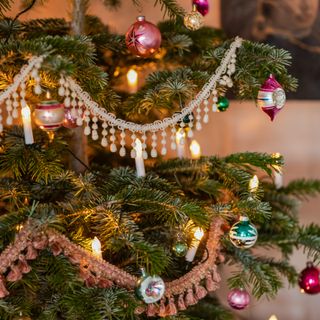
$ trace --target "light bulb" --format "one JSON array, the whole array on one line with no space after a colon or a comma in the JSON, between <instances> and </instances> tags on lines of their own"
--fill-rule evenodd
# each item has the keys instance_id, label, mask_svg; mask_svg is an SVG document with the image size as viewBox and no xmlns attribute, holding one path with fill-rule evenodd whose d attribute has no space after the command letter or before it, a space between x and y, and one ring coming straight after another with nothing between
<instances>
[{"instance_id":1,"label":"light bulb","mask_svg":"<svg viewBox=\"0 0 320 320\"><path fill-rule=\"evenodd\" d=\"M142 158L142 144L140 140L140 139L137 138L135 141L135 146L134 148L136 152L136 157Z\"/></svg>"},{"instance_id":2,"label":"light bulb","mask_svg":"<svg viewBox=\"0 0 320 320\"><path fill-rule=\"evenodd\" d=\"M26 119L30 118L31 114L30 108L27 106L26 106L21 109L21 113L22 117Z\"/></svg>"},{"instance_id":3,"label":"light bulb","mask_svg":"<svg viewBox=\"0 0 320 320\"><path fill-rule=\"evenodd\" d=\"M249 184L249 191L252 192L252 193L257 191L259 186L259 180L257 176L255 174L250 181Z\"/></svg>"},{"instance_id":4,"label":"light bulb","mask_svg":"<svg viewBox=\"0 0 320 320\"><path fill-rule=\"evenodd\" d=\"M92 241L91 248L92 246L92 252L95 256L100 257L102 256L101 247L101 243L97 237L93 237L95 238Z\"/></svg>"},{"instance_id":5,"label":"light bulb","mask_svg":"<svg viewBox=\"0 0 320 320\"><path fill-rule=\"evenodd\" d=\"M179 145L184 145L185 140L186 136L185 130L182 128L181 128L177 131L176 136L176 143Z\"/></svg>"},{"instance_id":6,"label":"light bulb","mask_svg":"<svg viewBox=\"0 0 320 320\"><path fill-rule=\"evenodd\" d=\"M127 73L127 80L129 88L129 90L131 93L135 93L137 91L138 79L138 72L131 68Z\"/></svg>"},{"instance_id":7,"label":"light bulb","mask_svg":"<svg viewBox=\"0 0 320 320\"><path fill-rule=\"evenodd\" d=\"M200 228L198 227L195 231L194 233L194 237L199 241L201 240L204 235L204 231Z\"/></svg>"},{"instance_id":8,"label":"light bulb","mask_svg":"<svg viewBox=\"0 0 320 320\"><path fill-rule=\"evenodd\" d=\"M201 148L199 144L196 140L192 140L192 141L189 148L190 148L191 154L192 159L199 159L201 156Z\"/></svg>"},{"instance_id":9,"label":"light bulb","mask_svg":"<svg viewBox=\"0 0 320 320\"><path fill-rule=\"evenodd\" d=\"M278 320L278 318L274 315L273 315L268 319L271 320Z\"/></svg>"}]
</instances>

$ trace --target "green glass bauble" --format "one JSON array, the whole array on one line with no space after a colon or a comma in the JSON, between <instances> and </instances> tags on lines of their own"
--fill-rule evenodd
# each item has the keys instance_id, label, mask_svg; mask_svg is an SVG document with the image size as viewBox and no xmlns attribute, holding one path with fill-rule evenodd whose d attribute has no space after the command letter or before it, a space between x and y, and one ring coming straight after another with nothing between
<instances>
[{"instance_id":1,"label":"green glass bauble","mask_svg":"<svg viewBox=\"0 0 320 320\"><path fill-rule=\"evenodd\" d=\"M188 250L188 247L186 243L184 242L176 242L172 247L172 249L174 253L177 257L184 257L186 254Z\"/></svg>"},{"instance_id":2,"label":"green glass bauble","mask_svg":"<svg viewBox=\"0 0 320 320\"><path fill-rule=\"evenodd\" d=\"M227 110L229 106L229 101L226 97L222 96L221 95L218 99L217 106L218 104L218 110L222 112Z\"/></svg>"},{"instance_id":3,"label":"green glass bauble","mask_svg":"<svg viewBox=\"0 0 320 320\"><path fill-rule=\"evenodd\" d=\"M240 248L245 248L243 249L249 248L253 246L257 240L258 236L258 234L257 230L254 225L250 223L248 217L242 216L239 221L232 226L229 232L229 236L230 240L235 247Z\"/></svg>"}]
</instances>

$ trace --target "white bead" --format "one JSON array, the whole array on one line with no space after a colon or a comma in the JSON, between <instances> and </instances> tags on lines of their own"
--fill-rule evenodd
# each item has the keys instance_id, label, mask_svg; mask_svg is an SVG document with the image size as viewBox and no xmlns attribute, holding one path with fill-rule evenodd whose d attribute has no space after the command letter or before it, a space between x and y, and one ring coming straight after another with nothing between
<instances>
[{"instance_id":1,"label":"white bead","mask_svg":"<svg viewBox=\"0 0 320 320\"><path fill-rule=\"evenodd\" d=\"M132 149L130 153L131 158L136 158L136 153L135 149Z\"/></svg>"},{"instance_id":2,"label":"white bead","mask_svg":"<svg viewBox=\"0 0 320 320\"><path fill-rule=\"evenodd\" d=\"M209 121L209 117L208 114L205 114L203 118L203 122L206 123L210 122Z\"/></svg>"},{"instance_id":3,"label":"white bead","mask_svg":"<svg viewBox=\"0 0 320 320\"><path fill-rule=\"evenodd\" d=\"M59 87L58 91L58 95L60 96L64 96L65 94L65 88L63 87Z\"/></svg>"},{"instance_id":4,"label":"white bead","mask_svg":"<svg viewBox=\"0 0 320 320\"><path fill-rule=\"evenodd\" d=\"M23 98L20 102L21 106L21 108L23 108L27 106L27 104L25 100Z\"/></svg>"},{"instance_id":5,"label":"white bead","mask_svg":"<svg viewBox=\"0 0 320 320\"><path fill-rule=\"evenodd\" d=\"M114 153L115 152L117 151L117 148L115 144L113 142L110 146L110 151Z\"/></svg>"},{"instance_id":6,"label":"white bead","mask_svg":"<svg viewBox=\"0 0 320 320\"><path fill-rule=\"evenodd\" d=\"M146 160L148 159L148 155L147 151L144 150L142 153L143 159Z\"/></svg>"},{"instance_id":7,"label":"white bead","mask_svg":"<svg viewBox=\"0 0 320 320\"><path fill-rule=\"evenodd\" d=\"M151 157L156 158L157 156L157 150L156 149L152 149L151 152Z\"/></svg>"},{"instance_id":8,"label":"white bead","mask_svg":"<svg viewBox=\"0 0 320 320\"><path fill-rule=\"evenodd\" d=\"M164 146L161 150L161 155L166 155L167 154L167 150Z\"/></svg>"},{"instance_id":9,"label":"white bead","mask_svg":"<svg viewBox=\"0 0 320 320\"><path fill-rule=\"evenodd\" d=\"M212 106L212 110L213 112L217 112L218 111L218 107L216 103L215 102Z\"/></svg>"},{"instance_id":10,"label":"white bead","mask_svg":"<svg viewBox=\"0 0 320 320\"><path fill-rule=\"evenodd\" d=\"M12 116L8 116L6 120L6 124L8 125L12 125L13 121L13 120Z\"/></svg>"},{"instance_id":11,"label":"white bead","mask_svg":"<svg viewBox=\"0 0 320 320\"><path fill-rule=\"evenodd\" d=\"M196 125L196 130L200 131L202 128L201 122L197 122Z\"/></svg>"},{"instance_id":12,"label":"white bead","mask_svg":"<svg viewBox=\"0 0 320 320\"><path fill-rule=\"evenodd\" d=\"M194 136L193 130L189 129L187 133L187 135L190 139L191 138Z\"/></svg>"},{"instance_id":13,"label":"white bead","mask_svg":"<svg viewBox=\"0 0 320 320\"><path fill-rule=\"evenodd\" d=\"M101 145L104 147L107 147L108 146L108 142L106 138L104 136L101 141Z\"/></svg>"},{"instance_id":14,"label":"white bead","mask_svg":"<svg viewBox=\"0 0 320 320\"><path fill-rule=\"evenodd\" d=\"M42 91L41 86L37 84L34 88L34 92L36 95L40 95Z\"/></svg>"},{"instance_id":15,"label":"white bead","mask_svg":"<svg viewBox=\"0 0 320 320\"><path fill-rule=\"evenodd\" d=\"M77 118L76 123L78 126L82 126L83 122L83 119L81 118Z\"/></svg>"},{"instance_id":16,"label":"white bead","mask_svg":"<svg viewBox=\"0 0 320 320\"><path fill-rule=\"evenodd\" d=\"M175 142L171 142L171 146L170 144L171 150L176 150L177 148L177 146Z\"/></svg>"},{"instance_id":17,"label":"white bead","mask_svg":"<svg viewBox=\"0 0 320 320\"><path fill-rule=\"evenodd\" d=\"M84 129L84 134L86 135L90 135L91 131L90 127L88 126L87 125Z\"/></svg>"},{"instance_id":18,"label":"white bead","mask_svg":"<svg viewBox=\"0 0 320 320\"><path fill-rule=\"evenodd\" d=\"M37 69L33 69L31 73L31 77L34 78L38 78L38 70Z\"/></svg>"},{"instance_id":19,"label":"white bead","mask_svg":"<svg viewBox=\"0 0 320 320\"><path fill-rule=\"evenodd\" d=\"M14 109L12 113L12 117L15 119L17 119L19 116L18 110L16 109Z\"/></svg>"},{"instance_id":20,"label":"white bead","mask_svg":"<svg viewBox=\"0 0 320 320\"><path fill-rule=\"evenodd\" d=\"M124 157L126 155L126 151L125 147L121 147L119 153L121 157Z\"/></svg>"}]
</instances>

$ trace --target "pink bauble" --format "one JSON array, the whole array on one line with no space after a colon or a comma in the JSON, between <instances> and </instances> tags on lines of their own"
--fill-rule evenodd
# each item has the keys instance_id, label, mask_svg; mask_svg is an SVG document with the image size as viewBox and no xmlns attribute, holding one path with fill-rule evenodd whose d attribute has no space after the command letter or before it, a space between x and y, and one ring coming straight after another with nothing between
<instances>
[{"instance_id":1,"label":"pink bauble","mask_svg":"<svg viewBox=\"0 0 320 320\"><path fill-rule=\"evenodd\" d=\"M77 127L77 120L75 116L73 114L73 109L71 108L64 108L64 117L63 126L66 128L72 129Z\"/></svg>"},{"instance_id":2,"label":"pink bauble","mask_svg":"<svg viewBox=\"0 0 320 320\"><path fill-rule=\"evenodd\" d=\"M138 56L146 58L150 56L156 52L160 48L162 39L161 34L158 28L153 24L145 20L145 16L139 16L134 24L131 25L126 34L126 44L130 52Z\"/></svg>"},{"instance_id":3,"label":"pink bauble","mask_svg":"<svg viewBox=\"0 0 320 320\"><path fill-rule=\"evenodd\" d=\"M59 103L58 101L52 100L46 100L48 101L43 101L37 105L35 109L34 114L35 123L42 129L46 131L54 131L61 127L64 120L64 105Z\"/></svg>"},{"instance_id":4,"label":"pink bauble","mask_svg":"<svg viewBox=\"0 0 320 320\"><path fill-rule=\"evenodd\" d=\"M284 106L286 101L286 97L285 92L280 84L276 80L273 75L270 75L261 87L259 91L258 90L257 104L270 118L272 122L276 115Z\"/></svg>"},{"instance_id":5,"label":"pink bauble","mask_svg":"<svg viewBox=\"0 0 320 320\"><path fill-rule=\"evenodd\" d=\"M303 269L299 276L299 285L302 291L308 294L315 294L320 293L320 274L319 269L313 266L313 265L310 261L309 263L308 261L307 266L304 270Z\"/></svg>"},{"instance_id":6,"label":"pink bauble","mask_svg":"<svg viewBox=\"0 0 320 320\"><path fill-rule=\"evenodd\" d=\"M241 310L245 308L249 305L250 301L250 296L248 292L246 290L242 289L234 289L228 293L228 302L231 307L238 310Z\"/></svg>"},{"instance_id":7,"label":"pink bauble","mask_svg":"<svg viewBox=\"0 0 320 320\"><path fill-rule=\"evenodd\" d=\"M197 9L197 11L203 15L204 17L209 11L209 4L208 0L193 0L192 3L192 4L196 5Z\"/></svg>"}]
</instances>

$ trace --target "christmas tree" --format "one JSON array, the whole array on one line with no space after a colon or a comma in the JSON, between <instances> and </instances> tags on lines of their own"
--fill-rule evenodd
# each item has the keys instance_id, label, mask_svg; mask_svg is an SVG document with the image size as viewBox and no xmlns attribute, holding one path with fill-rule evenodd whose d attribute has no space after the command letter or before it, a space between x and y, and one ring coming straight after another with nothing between
<instances>
[{"instance_id":1,"label":"christmas tree","mask_svg":"<svg viewBox=\"0 0 320 320\"><path fill-rule=\"evenodd\" d=\"M320 227L315 224L304 226L299 225L298 201L317 194L320 190L320 181L300 179L285 186L275 185L273 177L281 172L283 157L278 154L244 152L225 156L198 157L195 143L191 160L186 157L186 147L193 132L209 121L209 111L224 111L230 106L226 94L229 89L238 98L255 99L272 120L284 105L284 90L291 91L297 89L297 81L287 72L291 62L290 52L267 45L239 39L227 39L221 31L201 26L202 16L196 9L188 14L173 0L154 1L170 19L156 26L140 16L125 36L114 34L97 17L85 15L89 0L74 0L72 23L59 19L20 21L20 15L38 5L37 1L24 1L24 8L14 19L5 16L14 1L0 0L1 67L0 72L0 100L2 111L0 166L1 178L1 196L0 319L145 319L149 317L175 319L234 319L232 309L223 308L214 294L220 283L219 265L232 264L237 270L228 281L230 288L229 301L231 308L242 309L249 304L250 296L275 298L278 291L285 284L284 277L294 286L298 281L298 272L290 263L290 257L295 247L305 248L306 256L316 264L320 258ZM310 294L320 293L319 272L311 263L300 277L300 287ZM280 259L258 254L255 248L276 248L282 254ZM167 145L180 152L180 159L166 159ZM146 77L145 84L137 91L135 78L138 72ZM119 5L120 1L103 1L110 8ZM200 12L205 15L206 7L197 6ZM128 75L129 88L123 84Z\"/></svg>"}]
</instances>

